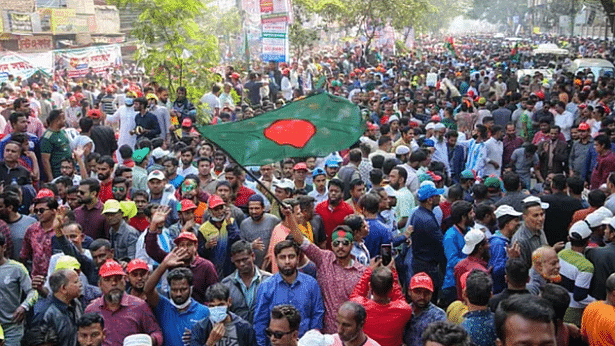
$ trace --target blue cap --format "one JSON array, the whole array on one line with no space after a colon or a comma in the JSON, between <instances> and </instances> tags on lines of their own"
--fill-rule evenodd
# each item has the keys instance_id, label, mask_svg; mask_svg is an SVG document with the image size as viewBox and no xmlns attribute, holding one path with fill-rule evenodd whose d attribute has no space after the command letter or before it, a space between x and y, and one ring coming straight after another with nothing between
<instances>
[{"instance_id":1,"label":"blue cap","mask_svg":"<svg viewBox=\"0 0 615 346\"><path fill-rule=\"evenodd\" d=\"M325 167L337 168L339 167L339 163L337 159L333 157L330 157L325 163Z\"/></svg>"},{"instance_id":2,"label":"blue cap","mask_svg":"<svg viewBox=\"0 0 615 346\"><path fill-rule=\"evenodd\" d=\"M325 170L319 167L318 167L314 169L312 173L312 177L315 177L319 175L326 175L326 174Z\"/></svg>"},{"instance_id":3,"label":"blue cap","mask_svg":"<svg viewBox=\"0 0 615 346\"><path fill-rule=\"evenodd\" d=\"M425 185L420 187L417 193L417 196L419 201L423 201L429 198L434 196L443 194L446 191L443 189L438 189L431 185Z\"/></svg>"},{"instance_id":4,"label":"blue cap","mask_svg":"<svg viewBox=\"0 0 615 346\"><path fill-rule=\"evenodd\" d=\"M434 141L430 139L425 139L423 143L424 146L429 147L434 147L435 145Z\"/></svg>"}]
</instances>

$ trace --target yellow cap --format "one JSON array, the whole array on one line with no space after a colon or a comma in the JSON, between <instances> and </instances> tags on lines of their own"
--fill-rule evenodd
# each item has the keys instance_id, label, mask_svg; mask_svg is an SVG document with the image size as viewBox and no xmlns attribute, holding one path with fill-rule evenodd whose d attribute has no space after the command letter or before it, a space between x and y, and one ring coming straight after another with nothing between
<instances>
[{"instance_id":1,"label":"yellow cap","mask_svg":"<svg viewBox=\"0 0 615 346\"><path fill-rule=\"evenodd\" d=\"M56 263L54 270L55 271L66 269L71 269L75 270L80 269L80 263L75 258L71 256L64 255L59 257Z\"/></svg>"},{"instance_id":2,"label":"yellow cap","mask_svg":"<svg viewBox=\"0 0 615 346\"><path fill-rule=\"evenodd\" d=\"M102 213L102 214L109 213L116 213L120 211L121 211L121 205L119 201L113 199L109 199L104 203L104 207Z\"/></svg>"},{"instance_id":3,"label":"yellow cap","mask_svg":"<svg viewBox=\"0 0 615 346\"><path fill-rule=\"evenodd\" d=\"M147 94L146 97L147 100L154 99L157 101L159 100L157 96L155 94L151 93L149 94Z\"/></svg>"},{"instance_id":4,"label":"yellow cap","mask_svg":"<svg viewBox=\"0 0 615 346\"><path fill-rule=\"evenodd\" d=\"M125 217L131 218L137 215L137 208L135 202L133 201L121 201L120 204L120 209L122 210L124 218Z\"/></svg>"}]
</instances>

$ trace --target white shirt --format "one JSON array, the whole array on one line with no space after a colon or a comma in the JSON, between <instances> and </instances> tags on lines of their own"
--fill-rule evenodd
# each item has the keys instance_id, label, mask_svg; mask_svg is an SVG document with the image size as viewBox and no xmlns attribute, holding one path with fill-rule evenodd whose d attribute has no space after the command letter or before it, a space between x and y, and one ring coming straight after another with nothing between
<instances>
[{"instance_id":1,"label":"white shirt","mask_svg":"<svg viewBox=\"0 0 615 346\"><path fill-rule=\"evenodd\" d=\"M219 98L215 95L213 93L209 92L210 93L205 94L201 97L200 102L208 105L208 109L206 110L208 114L213 115L214 113L216 108L220 109L220 102Z\"/></svg>"},{"instance_id":2,"label":"white shirt","mask_svg":"<svg viewBox=\"0 0 615 346\"><path fill-rule=\"evenodd\" d=\"M192 165L185 169L180 165L177 170L177 174L182 176L185 177L191 174L199 176L198 175L198 169Z\"/></svg>"},{"instance_id":3,"label":"white shirt","mask_svg":"<svg viewBox=\"0 0 615 346\"><path fill-rule=\"evenodd\" d=\"M503 142L499 141L492 137L485 142L486 154L486 163L484 169L484 175L494 175L498 177L500 176L501 168L502 164L503 148ZM497 170L494 165L489 162L493 161L498 164Z\"/></svg>"},{"instance_id":4,"label":"white shirt","mask_svg":"<svg viewBox=\"0 0 615 346\"><path fill-rule=\"evenodd\" d=\"M574 117L572 113L566 110L561 114L555 114L554 119L554 124L560 127L563 134L567 142L571 137L571 128L574 122Z\"/></svg>"},{"instance_id":5,"label":"white shirt","mask_svg":"<svg viewBox=\"0 0 615 346\"><path fill-rule=\"evenodd\" d=\"M283 96L286 101L288 101L292 100L292 95L293 91L292 89L292 85L288 77L284 76L281 81L281 88Z\"/></svg>"},{"instance_id":6,"label":"white shirt","mask_svg":"<svg viewBox=\"0 0 615 346\"><path fill-rule=\"evenodd\" d=\"M119 120L119 129L118 148L125 144L129 145L132 148L134 148L136 141L136 135L130 135L130 131L134 129L136 125L135 120L136 112L133 107L128 107L124 105L119 108L113 115L107 116L107 121L110 123L117 123Z\"/></svg>"}]
</instances>

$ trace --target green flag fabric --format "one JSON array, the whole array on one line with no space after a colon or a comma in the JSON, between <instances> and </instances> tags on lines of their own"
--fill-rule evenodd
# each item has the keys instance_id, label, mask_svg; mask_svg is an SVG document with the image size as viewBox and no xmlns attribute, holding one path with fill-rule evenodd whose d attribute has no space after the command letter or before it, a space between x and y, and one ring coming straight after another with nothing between
<instances>
[{"instance_id":1,"label":"green flag fabric","mask_svg":"<svg viewBox=\"0 0 615 346\"><path fill-rule=\"evenodd\" d=\"M238 163L245 166L255 166L273 163L289 157L325 156L335 151L347 148L354 144L364 132L365 126L358 106L343 98L326 93L320 93L289 104L279 109L251 118L235 122L213 125L198 125L197 129L203 137L214 143L225 151Z\"/></svg>"}]
</instances>

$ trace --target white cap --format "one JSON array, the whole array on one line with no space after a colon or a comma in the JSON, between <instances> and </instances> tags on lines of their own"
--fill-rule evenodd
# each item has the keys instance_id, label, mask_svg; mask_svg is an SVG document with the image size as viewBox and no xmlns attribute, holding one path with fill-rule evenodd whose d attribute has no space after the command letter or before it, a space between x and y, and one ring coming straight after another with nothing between
<instances>
[{"instance_id":1,"label":"white cap","mask_svg":"<svg viewBox=\"0 0 615 346\"><path fill-rule=\"evenodd\" d=\"M150 336L146 334L134 334L126 337L123 341L123 346L152 346L152 340Z\"/></svg>"},{"instance_id":2,"label":"white cap","mask_svg":"<svg viewBox=\"0 0 615 346\"><path fill-rule=\"evenodd\" d=\"M429 122L426 126L426 130L433 129L435 129L435 124L430 122L430 124Z\"/></svg>"},{"instance_id":3,"label":"white cap","mask_svg":"<svg viewBox=\"0 0 615 346\"><path fill-rule=\"evenodd\" d=\"M394 121L399 121L399 117L396 115L394 115L390 117L388 121L388 123L390 123Z\"/></svg>"},{"instance_id":4,"label":"white cap","mask_svg":"<svg viewBox=\"0 0 615 346\"><path fill-rule=\"evenodd\" d=\"M441 123L437 123L434 125L434 129L437 131L441 130L446 128L447 127L443 124Z\"/></svg>"},{"instance_id":5,"label":"white cap","mask_svg":"<svg viewBox=\"0 0 615 346\"><path fill-rule=\"evenodd\" d=\"M152 155L154 159L158 160L170 154L170 152L162 149L162 148L159 147L153 150L151 155Z\"/></svg>"},{"instance_id":6,"label":"white cap","mask_svg":"<svg viewBox=\"0 0 615 346\"><path fill-rule=\"evenodd\" d=\"M397 194L396 190L391 187L390 185L386 185L384 188L384 190L387 194L387 196L392 197L393 197L397 198Z\"/></svg>"},{"instance_id":7,"label":"white cap","mask_svg":"<svg viewBox=\"0 0 615 346\"><path fill-rule=\"evenodd\" d=\"M544 209L548 209L550 204L542 202L540 198L536 196L530 196L523 199L523 203L525 204L534 203L539 203L543 210Z\"/></svg>"},{"instance_id":8,"label":"white cap","mask_svg":"<svg viewBox=\"0 0 615 346\"><path fill-rule=\"evenodd\" d=\"M395 153L397 155L403 155L408 154L410 153L410 149L406 146L405 145L401 145L396 148Z\"/></svg>"},{"instance_id":9,"label":"white cap","mask_svg":"<svg viewBox=\"0 0 615 346\"><path fill-rule=\"evenodd\" d=\"M570 228L569 231L569 235L570 237L575 239L576 240L582 240L590 237L592 233L592 232L586 221L583 220L575 222Z\"/></svg>"},{"instance_id":10,"label":"white cap","mask_svg":"<svg viewBox=\"0 0 615 346\"><path fill-rule=\"evenodd\" d=\"M614 230L615 228L615 217L610 217L612 218L607 218L602 221L602 224L606 225L610 225Z\"/></svg>"},{"instance_id":11,"label":"white cap","mask_svg":"<svg viewBox=\"0 0 615 346\"><path fill-rule=\"evenodd\" d=\"M483 241L486 237L485 233L478 229L472 229L466 233L464 237L465 243L464 247L462 249L462 253L468 255L472 253L477 245Z\"/></svg>"},{"instance_id":12,"label":"white cap","mask_svg":"<svg viewBox=\"0 0 615 346\"><path fill-rule=\"evenodd\" d=\"M335 341L332 335L322 334L317 330L314 329L307 332L300 338L298 342L298 346L328 346L333 345Z\"/></svg>"},{"instance_id":13,"label":"white cap","mask_svg":"<svg viewBox=\"0 0 615 346\"><path fill-rule=\"evenodd\" d=\"M513 216L517 217L522 215L522 213L517 211L512 207L508 205L501 205L494 211L496 218L499 218L506 215Z\"/></svg>"},{"instance_id":14,"label":"white cap","mask_svg":"<svg viewBox=\"0 0 615 346\"><path fill-rule=\"evenodd\" d=\"M295 187L294 182L289 179L285 178L283 178L281 179L276 181L272 184L274 188L277 187L281 188L282 189L294 189Z\"/></svg>"},{"instance_id":15,"label":"white cap","mask_svg":"<svg viewBox=\"0 0 615 346\"><path fill-rule=\"evenodd\" d=\"M435 188L436 187L434 182L429 180L424 180L426 181L421 182L419 186L419 188L424 186L429 185Z\"/></svg>"},{"instance_id":16,"label":"white cap","mask_svg":"<svg viewBox=\"0 0 615 346\"><path fill-rule=\"evenodd\" d=\"M601 225L603 220L609 218L613 217L612 213L608 208L604 207L600 207L593 212L586 216L585 220L589 225L589 227L593 228L598 226Z\"/></svg>"}]
</instances>

